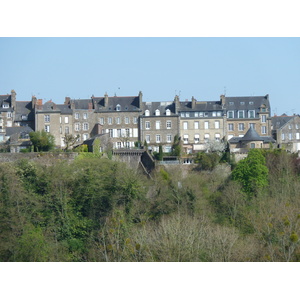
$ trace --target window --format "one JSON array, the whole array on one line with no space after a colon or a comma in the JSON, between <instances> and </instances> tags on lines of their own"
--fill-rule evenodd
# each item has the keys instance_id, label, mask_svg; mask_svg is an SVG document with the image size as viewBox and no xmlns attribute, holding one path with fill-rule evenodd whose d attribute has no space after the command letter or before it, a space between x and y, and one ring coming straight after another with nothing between
<instances>
[{"instance_id":1,"label":"window","mask_svg":"<svg viewBox=\"0 0 300 300\"><path fill-rule=\"evenodd\" d=\"M239 123L238 126L238 130L240 131L244 131L244 123Z\"/></svg>"},{"instance_id":2,"label":"window","mask_svg":"<svg viewBox=\"0 0 300 300\"><path fill-rule=\"evenodd\" d=\"M83 119L87 119L87 113L83 113Z\"/></svg>"},{"instance_id":3,"label":"window","mask_svg":"<svg viewBox=\"0 0 300 300\"><path fill-rule=\"evenodd\" d=\"M133 117L133 123L136 124L137 124L138 118L137 117Z\"/></svg>"},{"instance_id":4,"label":"window","mask_svg":"<svg viewBox=\"0 0 300 300\"><path fill-rule=\"evenodd\" d=\"M262 126L261 128L261 132L262 134L266 134L266 126Z\"/></svg>"},{"instance_id":5,"label":"window","mask_svg":"<svg viewBox=\"0 0 300 300\"><path fill-rule=\"evenodd\" d=\"M282 133L281 138L283 141L285 139L285 135L286 134Z\"/></svg>"},{"instance_id":6,"label":"window","mask_svg":"<svg viewBox=\"0 0 300 300\"><path fill-rule=\"evenodd\" d=\"M75 123L75 131L79 131L80 129L80 123Z\"/></svg>"},{"instance_id":7,"label":"window","mask_svg":"<svg viewBox=\"0 0 300 300\"><path fill-rule=\"evenodd\" d=\"M160 112L157 108L155 111L155 115L158 116L160 116Z\"/></svg>"},{"instance_id":8,"label":"window","mask_svg":"<svg viewBox=\"0 0 300 300\"><path fill-rule=\"evenodd\" d=\"M130 130L131 129L127 128L125 130L125 137L130 137Z\"/></svg>"},{"instance_id":9,"label":"window","mask_svg":"<svg viewBox=\"0 0 300 300\"><path fill-rule=\"evenodd\" d=\"M209 138L210 138L209 134L205 134L204 136L204 140L206 143L209 142Z\"/></svg>"},{"instance_id":10,"label":"window","mask_svg":"<svg viewBox=\"0 0 300 300\"><path fill-rule=\"evenodd\" d=\"M112 118L110 117L108 117L108 124L111 125L112 123Z\"/></svg>"},{"instance_id":11,"label":"window","mask_svg":"<svg viewBox=\"0 0 300 300\"><path fill-rule=\"evenodd\" d=\"M69 134L69 126L66 126L65 129L65 133L68 134Z\"/></svg>"},{"instance_id":12,"label":"window","mask_svg":"<svg viewBox=\"0 0 300 300\"><path fill-rule=\"evenodd\" d=\"M222 115L222 111L218 111L217 114L217 116L221 117Z\"/></svg>"},{"instance_id":13,"label":"window","mask_svg":"<svg viewBox=\"0 0 300 300\"><path fill-rule=\"evenodd\" d=\"M150 121L146 121L145 124L145 129L150 129Z\"/></svg>"},{"instance_id":14,"label":"window","mask_svg":"<svg viewBox=\"0 0 300 300\"><path fill-rule=\"evenodd\" d=\"M266 115L262 115L261 117L261 121L262 123L266 123Z\"/></svg>"},{"instance_id":15,"label":"window","mask_svg":"<svg viewBox=\"0 0 300 300\"><path fill-rule=\"evenodd\" d=\"M125 124L129 124L129 117L125 117Z\"/></svg>"},{"instance_id":16,"label":"window","mask_svg":"<svg viewBox=\"0 0 300 300\"><path fill-rule=\"evenodd\" d=\"M44 129L46 133L47 131L49 134L50 130L50 125L45 125Z\"/></svg>"},{"instance_id":17,"label":"window","mask_svg":"<svg viewBox=\"0 0 300 300\"><path fill-rule=\"evenodd\" d=\"M218 134L215 134L215 139L216 141L220 141L220 134L216 133Z\"/></svg>"},{"instance_id":18,"label":"window","mask_svg":"<svg viewBox=\"0 0 300 300\"><path fill-rule=\"evenodd\" d=\"M62 126L60 126L59 131L61 135L62 133Z\"/></svg>"},{"instance_id":19,"label":"window","mask_svg":"<svg viewBox=\"0 0 300 300\"><path fill-rule=\"evenodd\" d=\"M83 130L88 130L89 126L89 124L87 123L83 123Z\"/></svg>"},{"instance_id":20,"label":"window","mask_svg":"<svg viewBox=\"0 0 300 300\"><path fill-rule=\"evenodd\" d=\"M83 141L87 140L88 138L88 134L83 134Z\"/></svg>"},{"instance_id":21,"label":"window","mask_svg":"<svg viewBox=\"0 0 300 300\"><path fill-rule=\"evenodd\" d=\"M59 120L60 124L62 124L62 117L60 115Z\"/></svg>"},{"instance_id":22,"label":"window","mask_svg":"<svg viewBox=\"0 0 300 300\"><path fill-rule=\"evenodd\" d=\"M253 148L251 149L255 148L255 143L251 143L250 146L250 148Z\"/></svg>"},{"instance_id":23,"label":"window","mask_svg":"<svg viewBox=\"0 0 300 300\"><path fill-rule=\"evenodd\" d=\"M22 115L21 118L22 120L26 121L28 118L28 116L26 115Z\"/></svg>"},{"instance_id":24,"label":"window","mask_svg":"<svg viewBox=\"0 0 300 300\"><path fill-rule=\"evenodd\" d=\"M149 116L150 115L150 111L149 110L145 110L145 116Z\"/></svg>"},{"instance_id":25,"label":"window","mask_svg":"<svg viewBox=\"0 0 300 300\"><path fill-rule=\"evenodd\" d=\"M228 131L234 131L234 124L233 123L229 123L228 126Z\"/></svg>"},{"instance_id":26,"label":"window","mask_svg":"<svg viewBox=\"0 0 300 300\"><path fill-rule=\"evenodd\" d=\"M200 139L200 138L199 134L195 134L194 139L194 140L195 143L199 143Z\"/></svg>"},{"instance_id":27,"label":"window","mask_svg":"<svg viewBox=\"0 0 300 300\"><path fill-rule=\"evenodd\" d=\"M184 144L188 144L188 135L184 135L183 138L183 142Z\"/></svg>"},{"instance_id":28,"label":"window","mask_svg":"<svg viewBox=\"0 0 300 300\"><path fill-rule=\"evenodd\" d=\"M186 130L188 129L188 122L183 122L183 129Z\"/></svg>"},{"instance_id":29,"label":"window","mask_svg":"<svg viewBox=\"0 0 300 300\"><path fill-rule=\"evenodd\" d=\"M229 102L229 105L234 105L234 102Z\"/></svg>"},{"instance_id":30,"label":"window","mask_svg":"<svg viewBox=\"0 0 300 300\"><path fill-rule=\"evenodd\" d=\"M149 143L150 143L150 135L146 135L146 142Z\"/></svg>"},{"instance_id":31,"label":"window","mask_svg":"<svg viewBox=\"0 0 300 300\"><path fill-rule=\"evenodd\" d=\"M215 129L219 129L220 127L220 122L219 121L215 121Z\"/></svg>"},{"instance_id":32,"label":"window","mask_svg":"<svg viewBox=\"0 0 300 300\"><path fill-rule=\"evenodd\" d=\"M227 116L227 118L234 118L234 111L228 111Z\"/></svg>"},{"instance_id":33,"label":"window","mask_svg":"<svg viewBox=\"0 0 300 300\"><path fill-rule=\"evenodd\" d=\"M251 101L250 100L249 105L253 105L254 103L255 102Z\"/></svg>"},{"instance_id":34,"label":"window","mask_svg":"<svg viewBox=\"0 0 300 300\"><path fill-rule=\"evenodd\" d=\"M209 123L210 122L206 121L204 123L204 129L209 129Z\"/></svg>"},{"instance_id":35,"label":"window","mask_svg":"<svg viewBox=\"0 0 300 300\"><path fill-rule=\"evenodd\" d=\"M167 129L171 129L171 121L167 121L166 123L166 127Z\"/></svg>"},{"instance_id":36,"label":"window","mask_svg":"<svg viewBox=\"0 0 300 300\"><path fill-rule=\"evenodd\" d=\"M12 118L12 112L7 112L7 118Z\"/></svg>"},{"instance_id":37,"label":"window","mask_svg":"<svg viewBox=\"0 0 300 300\"><path fill-rule=\"evenodd\" d=\"M255 123L249 123L249 128L251 128L255 129Z\"/></svg>"},{"instance_id":38,"label":"window","mask_svg":"<svg viewBox=\"0 0 300 300\"><path fill-rule=\"evenodd\" d=\"M100 117L99 120L100 125L103 125L104 123L104 118L102 117Z\"/></svg>"},{"instance_id":39,"label":"window","mask_svg":"<svg viewBox=\"0 0 300 300\"><path fill-rule=\"evenodd\" d=\"M44 122L47 123L48 122L49 124L50 120L50 115L44 115Z\"/></svg>"},{"instance_id":40,"label":"window","mask_svg":"<svg viewBox=\"0 0 300 300\"><path fill-rule=\"evenodd\" d=\"M249 110L248 113L248 118L255 118L255 111L253 110Z\"/></svg>"},{"instance_id":41,"label":"window","mask_svg":"<svg viewBox=\"0 0 300 300\"><path fill-rule=\"evenodd\" d=\"M295 124L295 128L298 129L299 129L299 125L297 124Z\"/></svg>"},{"instance_id":42,"label":"window","mask_svg":"<svg viewBox=\"0 0 300 300\"><path fill-rule=\"evenodd\" d=\"M79 113L75 113L75 119L79 119Z\"/></svg>"},{"instance_id":43,"label":"window","mask_svg":"<svg viewBox=\"0 0 300 300\"><path fill-rule=\"evenodd\" d=\"M287 128L292 129L292 124L289 124L289 127Z\"/></svg>"},{"instance_id":44,"label":"window","mask_svg":"<svg viewBox=\"0 0 300 300\"><path fill-rule=\"evenodd\" d=\"M186 117L190 117L190 116L189 112L186 112Z\"/></svg>"},{"instance_id":45,"label":"window","mask_svg":"<svg viewBox=\"0 0 300 300\"><path fill-rule=\"evenodd\" d=\"M121 129L117 129L117 137L121 137Z\"/></svg>"},{"instance_id":46,"label":"window","mask_svg":"<svg viewBox=\"0 0 300 300\"><path fill-rule=\"evenodd\" d=\"M121 107L118 103L116 106L116 111L120 111L121 109Z\"/></svg>"},{"instance_id":47,"label":"window","mask_svg":"<svg viewBox=\"0 0 300 300\"><path fill-rule=\"evenodd\" d=\"M67 116L65 116L65 124L68 124L69 122L69 117Z\"/></svg>"},{"instance_id":48,"label":"window","mask_svg":"<svg viewBox=\"0 0 300 300\"><path fill-rule=\"evenodd\" d=\"M204 113L203 112L199 112L199 117L203 117L204 115Z\"/></svg>"},{"instance_id":49,"label":"window","mask_svg":"<svg viewBox=\"0 0 300 300\"><path fill-rule=\"evenodd\" d=\"M290 134L289 132L289 140L292 140L292 136L293 137L291 132Z\"/></svg>"},{"instance_id":50,"label":"window","mask_svg":"<svg viewBox=\"0 0 300 300\"><path fill-rule=\"evenodd\" d=\"M196 121L194 123L194 129L199 129L199 123L200 122Z\"/></svg>"},{"instance_id":51,"label":"window","mask_svg":"<svg viewBox=\"0 0 300 300\"><path fill-rule=\"evenodd\" d=\"M241 101L243 102L240 102L240 105L245 105L245 102Z\"/></svg>"},{"instance_id":52,"label":"window","mask_svg":"<svg viewBox=\"0 0 300 300\"><path fill-rule=\"evenodd\" d=\"M167 143L171 143L172 141L172 136L171 135L167 135Z\"/></svg>"},{"instance_id":53,"label":"window","mask_svg":"<svg viewBox=\"0 0 300 300\"><path fill-rule=\"evenodd\" d=\"M109 137L112 138L113 138L113 129L109 129Z\"/></svg>"},{"instance_id":54,"label":"window","mask_svg":"<svg viewBox=\"0 0 300 300\"><path fill-rule=\"evenodd\" d=\"M171 112L168 108L166 111L166 115L169 116L171 115Z\"/></svg>"},{"instance_id":55,"label":"window","mask_svg":"<svg viewBox=\"0 0 300 300\"><path fill-rule=\"evenodd\" d=\"M217 112L215 111L213 111L212 114L213 117L216 117L217 116Z\"/></svg>"},{"instance_id":56,"label":"window","mask_svg":"<svg viewBox=\"0 0 300 300\"><path fill-rule=\"evenodd\" d=\"M296 134L296 139L299 140L300 138L300 133L298 131Z\"/></svg>"},{"instance_id":57,"label":"window","mask_svg":"<svg viewBox=\"0 0 300 300\"><path fill-rule=\"evenodd\" d=\"M159 130L160 128L160 121L156 121L156 129Z\"/></svg>"},{"instance_id":58,"label":"window","mask_svg":"<svg viewBox=\"0 0 300 300\"><path fill-rule=\"evenodd\" d=\"M121 142L117 142L116 144L116 148L119 149L122 147L122 143Z\"/></svg>"},{"instance_id":59,"label":"window","mask_svg":"<svg viewBox=\"0 0 300 300\"><path fill-rule=\"evenodd\" d=\"M156 135L156 142L159 143L161 142L161 136L160 135Z\"/></svg>"},{"instance_id":60,"label":"window","mask_svg":"<svg viewBox=\"0 0 300 300\"><path fill-rule=\"evenodd\" d=\"M204 112L204 117L208 117L208 112Z\"/></svg>"},{"instance_id":61,"label":"window","mask_svg":"<svg viewBox=\"0 0 300 300\"><path fill-rule=\"evenodd\" d=\"M238 118L244 118L244 111L242 110L243 111L238 111Z\"/></svg>"},{"instance_id":62,"label":"window","mask_svg":"<svg viewBox=\"0 0 300 300\"><path fill-rule=\"evenodd\" d=\"M5 108L9 108L9 104L7 103L3 103L3 106L1 107Z\"/></svg>"},{"instance_id":63,"label":"window","mask_svg":"<svg viewBox=\"0 0 300 300\"><path fill-rule=\"evenodd\" d=\"M181 112L181 117L185 117L185 113Z\"/></svg>"}]
</instances>

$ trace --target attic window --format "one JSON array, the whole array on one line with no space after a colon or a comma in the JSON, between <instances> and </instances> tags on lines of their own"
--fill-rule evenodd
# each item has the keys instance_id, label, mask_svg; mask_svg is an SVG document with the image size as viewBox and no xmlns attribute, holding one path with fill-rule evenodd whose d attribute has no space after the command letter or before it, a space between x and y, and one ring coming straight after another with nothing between
<instances>
[{"instance_id":1,"label":"attic window","mask_svg":"<svg viewBox=\"0 0 300 300\"><path fill-rule=\"evenodd\" d=\"M126 105L125 110L128 110L128 107Z\"/></svg>"},{"instance_id":2,"label":"attic window","mask_svg":"<svg viewBox=\"0 0 300 300\"><path fill-rule=\"evenodd\" d=\"M150 115L150 111L149 110L145 110L145 116L149 116Z\"/></svg>"},{"instance_id":3,"label":"attic window","mask_svg":"<svg viewBox=\"0 0 300 300\"><path fill-rule=\"evenodd\" d=\"M27 120L28 119L27 115L22 115L21 118L23 120Z\"/></svg>"},{"instance_id":4,"label":"attic window","mask_svg":"<svg viewBox=\"0 0 300 300\"><path fill-rule=\"evenodd\" d=\"M1 107L5 108L9 108L9 104L7 103L3 103L3 106Z\"/></svg>"},{"instance_id":5,"label":"attic window","mask_svg":"<svg viewBox=\"0 0 300 300\"><path fill-rule=\"evenodd\" d=\"M167 109L166 111L166 115L169 116L171 114L170 109Z\"/></svg>"},{"instance_id":6,"label":"attic window","mask_svg":"<svg viewBox=\"0 0 300 300\"><path fill-rule=\"evenodd\" d=\"M121 109L121 107L118 103L116 106L116 111L120 111Z\"/></svg>"},{"instance_id":7,"label":"attic window","mask_svg":"<svg viewBox=\"0 0 300 300\"><path fill-rule=\"evenodd\" d=\"M251 101L250 100L249 105L253 105L254 103L255 102Z\"/></svg>"},{"instance_id":8,"label":"attic window","mask_svg":"<svg viewBox=\"0 0 300 300\"><path fill-rule=\"evenodd\" d=\"M155 115L158 116L160 115L160 112L157 108L155 111Z\"/></svg>"},{"instance_id":9,"label":"attic window","mask_svg":"<svg viewBox=\"0 0 300 300\"><path fill-rule=\"evenodd\" d=\"M229 105L234 105L234 102L229 102Z\"/></svg>"},{"instance_id":10,"label":"attic window","mask_svg":"<svg viewBox=\"0 0 300 300\"><path fill-rule=\"evenodd\" d=\"M241 104L239 105L244 105L246 103L243 101L239 103Z\"/></svg>"}]
</instances>

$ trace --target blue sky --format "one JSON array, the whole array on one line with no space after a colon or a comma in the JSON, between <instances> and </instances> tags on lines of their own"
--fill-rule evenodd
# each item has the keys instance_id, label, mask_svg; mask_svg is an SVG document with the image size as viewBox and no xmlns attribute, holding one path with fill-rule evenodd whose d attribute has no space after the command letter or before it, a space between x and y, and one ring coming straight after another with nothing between
<instances>
[{"instance_id":1,"label":"blue sky","mask_svg":"<svg viewBox=\"0 0 300 300\"><path fill-rule=\"evenodd\" d=\"M193 96L200 101L218 100L220 95L225 92L227 96L249 96L270 95L272 114L295 113L300 114L300 38L212 38L196 37L168 38L134 37L108 38L104 37L82 38L11 38L1 37L0 42L0 63L2 71L0 75L0 94L8 94L12 88L17 91L17 100L29 101L33 95L46 101L51 99L57 103L63 103L65 97L78 98L88 98L92 96L103 96L106 91L109 95L136 96L141 89L145 101L172 101L176 93L182 101Z\"/></svg>"},{"instance_id":2,"label":"blue sky","mask_svg":"<svg viewBox=\"0 0 300 300\"><path fill-rule=\"evenodd\" d=\"M29 101L33 95L46 100L51 99L57 103L63 103L65 97L78 98L89 98L93 95L102 97L107 91L108 95L129 96L137 95L141 89L145 101L172 101L176 93L182 101L193 96L199 101L218 100L220 95L225 92L227 96L251 96L270 95L272 114L295 113L300 114L300 38L153 38L149 37L143 38L96 38L2 38L0 40L0 63L2 71L0 75L0 94L10 93L11 88L17 91L17 100Z\"/></svg>"}]
</instances>

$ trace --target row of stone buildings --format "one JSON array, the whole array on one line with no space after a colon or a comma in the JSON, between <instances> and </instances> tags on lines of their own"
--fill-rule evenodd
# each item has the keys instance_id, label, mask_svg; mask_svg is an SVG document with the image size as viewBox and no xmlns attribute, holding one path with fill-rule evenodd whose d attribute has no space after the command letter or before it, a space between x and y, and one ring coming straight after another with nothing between
<instances>
[{"instance_id":1,"label":"row of stone buildings","mask_svg":"<svg viewBox=\"0 0 300 300\"><path fill-rule=\"evenodd\" d=\"M181 101L177 95L173 101L151 102L143 102L143 96L141 91L137 96L124 97L116 96L110 97L106 94L102 97L93 96L89 99L75 99L65 98L64 104L57 104L51 100L46 102L33 96L31 101L16 101L16 93L13 89L10 94L0 96L0 144L9 143L13 152L28 146L28 136L30 131L39 131L44 130L54 136L57 147L65 148L64 138L66 134L76 136L78 145L95 136L107 135L111 144L115 149L126 148L133 148L137 142L145 143L156 152L161 144L164 152L170 152L175 135L180 137L185 153L191 153L206 149L208 143L213 141L217 143L223 140L229 140L233 151L246 147L266 147L277 140L278 147L286 147L293 151L300 151L300 127L299 116L281 116L271 117L269 95L244 97L228 97L221 95L218 101L197 101L194 97L189 101ZM259 139L253 142L253 138Z\"/></svg>"}]
</instances>

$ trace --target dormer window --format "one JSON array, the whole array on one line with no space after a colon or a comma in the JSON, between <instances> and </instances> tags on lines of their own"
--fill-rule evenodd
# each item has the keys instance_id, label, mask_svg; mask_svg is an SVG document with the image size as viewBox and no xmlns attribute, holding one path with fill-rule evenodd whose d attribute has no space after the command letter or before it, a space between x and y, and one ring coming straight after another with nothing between
<instances>
[{"instance_id":1,"label":"dormer window","mask_svg":"<svg viewBox=\"0 0 300 300\"><path fill-rule=\"evenodd\" d=\"M166 115L169 116L170 116L171 112L168 108L166 111Z\"/></svg>"},{"instance_id":2,"label":"dormer window","mask_svg":"<svg viewBox=\"0 0 300 300\"><path fill-rule=\"evenodd\" d=\"M150 115L150 111L149 110L145 110L145 116L149 116Z\"/></svg>"},{"instance_id":3,"label":"dormer window","mask_svg":"<svg viewBox=\"0 0 300 300\"><path fill-rule=\"evenodd\" d=\"M26 121L28 119L27 115L23 115L22 114L21 119Z\"/></svg>"},{"instance_id":4,"label":"dormer window","mask_svg":"<svg viewBox=\"0 0 300 300\"><path fill-rule=\"evenodd\" d=\"M160 116L160 112L157 108L155 111L155 115L158 116Z\"/></svg>"},{"instance_id":5,"label":"dormer window","mask_svg":"<svg viewBox=\"0 0 300 300\"><path fill-rule=\"evenodd\" d=\"M120 111L121 109L121 107L118 103L116 106L116 111Z\"/></svg>"},{"instance_id":6,"label":"dormer window","mask_svg":"<svg viewBox=\"0 0 300 300\"><path fill-rule=\"evenodd\" d=\"M241 104L239 105L245 105L245 102L243 101L239 103Z\"/></svg>"},{"instance_id":7,"label":"dormer window","mask_svg":"<svg viewBox=\"0 0 300 300\"><path fill-rule=\"evenodd\" d=\"M1 107L5 108L9 108L9 104L7 103L3 103L3 106Z\"/></svg>"}]
</instances>

